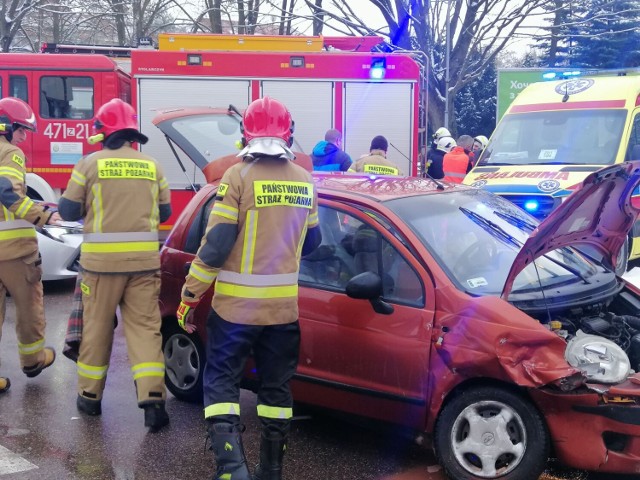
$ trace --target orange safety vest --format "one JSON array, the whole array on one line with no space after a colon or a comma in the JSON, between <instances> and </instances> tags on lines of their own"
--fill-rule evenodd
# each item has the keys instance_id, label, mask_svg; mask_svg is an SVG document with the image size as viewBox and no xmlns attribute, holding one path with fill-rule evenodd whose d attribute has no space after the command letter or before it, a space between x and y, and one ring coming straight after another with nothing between
<instances>
[{"instance_id":1,"label":"orange safety vest","mask_svg":"<svg viewBox=\"0 0 640 480\"><path fill-rule=\"evenodd\" d=\"M466 176L469 164L469 156L464 151L463 147L454 147L451 151L444 156L443 161L444 180L454 183L461 183Z\"/></svg>"}]
</instances>

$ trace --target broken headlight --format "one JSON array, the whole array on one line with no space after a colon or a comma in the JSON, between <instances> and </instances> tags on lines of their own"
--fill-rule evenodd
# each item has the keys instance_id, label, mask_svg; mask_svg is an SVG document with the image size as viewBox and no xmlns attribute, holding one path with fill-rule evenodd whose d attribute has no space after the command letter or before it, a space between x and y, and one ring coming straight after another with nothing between
<instances>
[{"instance_id":1,"label":"broken headlight","mask_svg":"<svg viewBox=\"0 0 640 480\"><path fill-rule=\"evenodd\" d=\"M580 370L589 381L601 383L618 383L626 379L630 372L630 362L628 357L622 349L612 341L598 336L585 334L579 329L575 337L570 340L565 351L565 358L570 365Z\"/></svg>"}]
</instances>

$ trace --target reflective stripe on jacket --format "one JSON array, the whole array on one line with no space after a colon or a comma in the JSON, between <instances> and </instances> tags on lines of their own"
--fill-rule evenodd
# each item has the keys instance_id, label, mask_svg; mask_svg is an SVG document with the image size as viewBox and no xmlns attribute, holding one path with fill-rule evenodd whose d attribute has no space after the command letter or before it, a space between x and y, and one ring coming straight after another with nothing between
<instances>
[{"instance_id":1,"label":"reflective stripe on jacket","mask_svg":"<svg viewBox=\"0 0 640 480\"><path fill-rule=\"evenodd\" d=\"M82 245L80 263L84 269L98 273L125 273L157 270L160 266L158 234L159 220L159 205L170 203L169 187L161 168L154 159L128 146L124 146L116 150L107 149L94 153L80 160L73 171L63 198L82 204L84 220L84 241Z\"/></svg>"},{"instance_id":2,"label":"reflective stripe on jacket","mask_svg":"<svg viewBox=\"0 0 640 480\"><path fill-rule=\"evenodd\" d=\"M362 157L355 162L349 170L351 172L357 172L374 174L379 175L403 175L403 172L398 168L396 164L389 160L385 156L385 152L381 150L372 150L370 155Z\"/></svg>"},{"instance_id":3,"label":"reflective stripe on jacket","mask_svg":"<svg viewBox=\"0 0 640 480\"><path fill-rule=\"evenodd\" d=\"M207 232L227 224L237 225L237 236L228 256L219 268L205 264L200 255L207 246L205 241L192 263L183 291L187 290L198 300L216 279L212 306L221 317L232 323L255 325L267 325L291 323L298 319L298 273L301 254L307 230L318 226L317 195L311 174L291 161L272 157L263 157L251 162L243 162L229 168L222 178L216 202L211 211Z\"/></svg>"},{"instance_id":4,"label":"reflective stripe on jacket","mask_svg":"<svg viewBox=\"0 0 640 480\"><path fill-rule=\"evenodd\" d=\"M463 148L458 146L453 148L450 152L444 155L443 162L444 180L454 183L462 183L469 169L470 163L468 155L465 153Z\"/></svg>"},{"instance_id":5,"label":"reflective stripe on jacket","mask_svg":"<svg viewBox=\"0 0 640 480\"><path fill-rule=\"evenodd\" d=\"M45 225L51 214L47 209L26 196L26 175L25 158L22 150L8 142L4 136L0 136L0 260L11 260L32 254L38 250L37 237L34 226L41 226Z\"/></svg>"}]
</instances>

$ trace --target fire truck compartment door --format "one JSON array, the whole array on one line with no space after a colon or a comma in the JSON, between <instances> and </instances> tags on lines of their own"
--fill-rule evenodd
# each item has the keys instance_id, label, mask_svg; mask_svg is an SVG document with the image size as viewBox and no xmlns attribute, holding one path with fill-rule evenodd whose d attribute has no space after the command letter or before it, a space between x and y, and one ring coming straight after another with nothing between
<instances>
[{"instance_id":1,"label":"fire truck compartment door","mask_svg":"<svg viewBox=\"0 0 640 480\"><path fill-rule=\"evenodd\" d=\"M208 78L138 78L138 101L139 123L141 130L149 139L148 143L139 147L143 153L150 155L160 162L171 189L189 188L189 183L168 145L163 133L152 124L152 120L159 110L170 108L205 106L227 108L231 103L240 110L244 110L250 102L250 80L219 80ZM191 182L203 185L206 181L201 171L181 150L177 150Z\"/></svg>"},{"instance_id":2,"label":"fire truck compartment door","mask_svg":"<svg viewBox=\"0 0 640 480\"><path fill-rule=\"evenodd\" d=\"M276 80L265 80L261 82L262 96L269 96L283 102L289 110L295 123L294 140L302 151L307 154L311 154L313 148L317 142L324 139L324 135L327 130L334 127L334 114L333 81L298 81Z\"/></svg>"},{"instance_id":3,"label":"fire truck compartment door","mask_svg":"<svg viewBox=\"0 0 640 480\"><path fill-rule=\"evenodd\" d=\"M387 157L398 165L405 175L411 175L410 159L413 154L414 109L413 111L414 83L402 83L346 82L344 100L344 148L355 162L360 156L368 153L372 138L378 135L383 135L389 142Z\"/></svg>"}]
</instances>

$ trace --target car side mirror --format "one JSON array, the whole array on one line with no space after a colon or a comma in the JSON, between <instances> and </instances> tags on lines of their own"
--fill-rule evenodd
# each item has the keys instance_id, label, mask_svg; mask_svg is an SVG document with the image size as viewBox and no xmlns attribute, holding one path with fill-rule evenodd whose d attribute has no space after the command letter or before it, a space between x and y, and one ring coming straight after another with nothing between
<instances>
[{"instance_id":1,"label":"car side mirror","mask_svg":"<svg viewBox=\"0 0 640 480\"><path fill-rule=\"evenodd\" d=\"M359 299L364 299L369 300L375 312L381 314L390 315L394 310L393 306L382 300L383 286L381 277L375 273L368 271L357 275L350 279L346 286L346 293L350 298Z\"/></svg>"}]
</instances>

